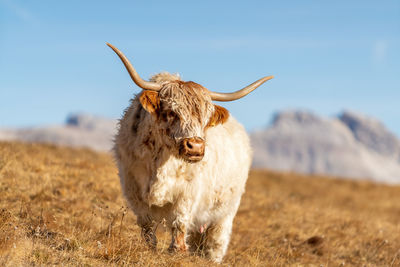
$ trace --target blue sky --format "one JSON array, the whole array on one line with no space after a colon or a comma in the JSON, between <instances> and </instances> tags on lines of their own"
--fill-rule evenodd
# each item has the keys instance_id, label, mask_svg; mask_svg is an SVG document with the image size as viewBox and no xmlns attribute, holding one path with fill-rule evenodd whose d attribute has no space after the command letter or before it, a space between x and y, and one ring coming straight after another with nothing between
<instances>
[{"instance_id":1,"label":"blue sky","mask_svg":"<svg viewBox=\"0 0 400 267\"><path fill-rule=\"evenodd\" d=\"M61 124L70 112L86 112L114 118L120 117L129 100L139 89L133 84L118 58L104 43L109 42L121 49L128 57L141 75L146 78L160 71L180 72L184 80L193 80L212 90L225 92L239 89L268 74L276 77L245 98L234 102L222 104L250 130L267 125L273 113L285 109L306 109L325 116L332 116L344 109L358 111L382 120L388 128L400 135L400 1L73 1L23 1L0 0L0 127Z\"/></svg>"}]
</instances>

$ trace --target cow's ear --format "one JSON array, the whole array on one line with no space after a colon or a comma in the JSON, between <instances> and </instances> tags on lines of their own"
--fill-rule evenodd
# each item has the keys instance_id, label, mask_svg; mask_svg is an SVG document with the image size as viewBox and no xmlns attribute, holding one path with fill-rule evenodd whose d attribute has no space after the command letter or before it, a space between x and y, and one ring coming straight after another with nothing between
<instances>
[{"instance_id":1,"label":"cow's ear","mask_svg":"<svg viewBox=\"0 0 400 267\"><path fill-rule=\"evenodd\" d=\"M229 111L223 107L216 105L214 105L215 110L208 123L207 127L211 127L216 126L216 125L225 123L228 120L229 116Z\"/></svg>"},{"instance_id":2,"label":"cow's ear","mask_svg":"<svg viewBox=\"0 0 400 267\"><path fill-rule=\"evenodd\" d=\"M158 92L146 90L143 90L139 98L139 100L143 108L151 114L157 114L155 113L159 110L160 104L160 100L158 94Z\"/></svg>"}]
</instances>

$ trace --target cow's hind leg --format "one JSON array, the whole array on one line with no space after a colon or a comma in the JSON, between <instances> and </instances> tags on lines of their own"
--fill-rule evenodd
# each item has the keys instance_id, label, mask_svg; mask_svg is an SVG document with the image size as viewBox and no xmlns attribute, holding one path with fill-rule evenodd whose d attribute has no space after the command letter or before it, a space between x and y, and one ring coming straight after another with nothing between
<instances>
[{"instance_id":1,"label":"cow's hind leg","mask_svg":"<svg viewBox=\"0 0 400 267\"><path fill-rule=\"evenodd\" d=\"M207 234L199 232L196 228L196 230L189 232L187 241L191 252L196 254L199 255L204 256L205 239L206 235Z\"/></svg>"},{"instance_id":2,"label":"cow's hind leg","mask_svg":"<svg viewBox=\"0 0 400 267\"><path fill-rule=\"evenodd\" d=\"M155 231L156 231L156 224L153 222L149 216L138 216L137 221L138 224L141 228L141 235L142 237L151 248L156 248L157 244L157 239Z\"/></svg>"},{"instance_id":3,"label":"cow's hind leg","mask_svg":"<svg viewBox=\"0 0 400 267\"><path fill-rule=\"evenodd\" d=\"M232 228L233 216L228 216L209 227L206 232L205 245L205 253L207 257L216 262L221 262L227 250L230 238Z\"/></svg>"}]
</instances>

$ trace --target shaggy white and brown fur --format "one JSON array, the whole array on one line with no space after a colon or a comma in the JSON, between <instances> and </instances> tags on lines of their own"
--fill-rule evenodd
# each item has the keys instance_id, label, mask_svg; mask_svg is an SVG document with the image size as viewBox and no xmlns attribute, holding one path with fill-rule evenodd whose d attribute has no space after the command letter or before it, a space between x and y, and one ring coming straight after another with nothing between
<instances>
[{"instance_id":1,"label":"shaggy white and brown fur","mask_svg":"<svg viewBox=\"0 0 400 267\"><path fill-rule=\"evenodd\" d=\"M143 91L133 99L120 122L120 128L115 140L115 152L123 191L129 205L137 217L137 222L142 228L143 237L152 246L156 246L157 240L154 231L156 225L164 220L171 231L172 238L170 250L197 250L201 246L207 256L216 262L220 262L226 252L230 238L233 219L237 211L245 186L251 161L251 151L248 137L243 127L223 108L213 104L207 90L199 84L181 81L179 76L166 73L160 73L150 79L162 85L160 92ZM199 137L205 141L205 150L203 159L194 163L180 156L178 145L183 138Z\"/></svg>"}]
</instances>

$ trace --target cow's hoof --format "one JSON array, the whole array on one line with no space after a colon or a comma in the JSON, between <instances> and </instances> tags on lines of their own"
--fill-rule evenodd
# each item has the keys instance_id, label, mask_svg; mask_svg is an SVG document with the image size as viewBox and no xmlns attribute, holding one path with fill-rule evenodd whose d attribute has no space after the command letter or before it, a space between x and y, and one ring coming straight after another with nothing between
<instances>
[{"instance_id":1,"label":"cow's hoof","mask_svg":"<svg viewBox=\"0 0 400 267\"><path fill-rule=\"evenodd\" d=\"M171 244L168 249L169 254L170 253L174 253L179 251L180 252L188 252L188 246L185 244L179 244L181 245L175 244Z\"/></svg>"}]
</instances>

